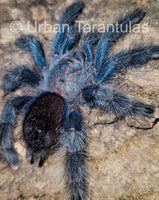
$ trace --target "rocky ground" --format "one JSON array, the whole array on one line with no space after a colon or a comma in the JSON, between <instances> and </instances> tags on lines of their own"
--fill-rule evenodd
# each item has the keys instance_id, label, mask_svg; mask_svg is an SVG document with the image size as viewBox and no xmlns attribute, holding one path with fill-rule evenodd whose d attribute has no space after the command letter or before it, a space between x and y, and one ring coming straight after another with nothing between
<instances>
[{"instance_id":1,"label":"rocky ground","mask_svg":"<svg viewBox=\"0 0 159 200\"><path fill-rule=\"evenodd\" d=\"M88 132L89 140L89 151L90 155L89 162L89 172L88 179L90 191L90 197L87 199L98 200L155 200L159 199L159 123L155 123L154 119L149 119L138 117L122 119L115 123L115 117L96 110L91 110L87 107L81 107L85 116L90 127ZM63 151L49 157L43 168L38 168L37 165L30 165L29 161L25 159L25 144L21 136L21 118L18 126L14 132L14 145L19 155L20 163L20 170L11 172L6 163L1 160L0 165L0 199L5 200L32 200L36 199L43 200L63 200L67 199L67 195L64 183ZM21 64L33 67L32 57L18 49L14 44L15 39L19 37L21 33L10 29L14 27L17 30L18 25L13 25L12 21L19 21L21 24L22 32L28 34L28 21L31 32L35 29L35 23L40 24L46 22L53 25L59 18L62 10L65 6L71 4L72 0L63 0L59 1L55 0L0 0L0 11L1 15L0 22L0 81L7 70ZM143 46L151 44L159 44L159 0L86 0L86 7L79 18L82 22L94 24L105 24L113 22L121 16L123 16L129 11L141 6L147 13L141 24L146 23L148 26L148 33L141 32L136 34L132 32L118 42L117 42L113 51L117 52L123 49L132 49L138 45ZM129 94L137 99L147 103L159 106L159 61L152 61L138 69L134 69L128 72L124 79L120 80L120 85L124 90L128 90ZM54 33L47 31L42 27L39 32L37 29L33 34L39 37L43 43L49 61L51 43ZM18 90L13 94L9 95L5 100L17 95L34 93L34 90L27 88L22 90ZM4 102L1 98L0 103L2 109Z\"/></svg>"}]
</instances>

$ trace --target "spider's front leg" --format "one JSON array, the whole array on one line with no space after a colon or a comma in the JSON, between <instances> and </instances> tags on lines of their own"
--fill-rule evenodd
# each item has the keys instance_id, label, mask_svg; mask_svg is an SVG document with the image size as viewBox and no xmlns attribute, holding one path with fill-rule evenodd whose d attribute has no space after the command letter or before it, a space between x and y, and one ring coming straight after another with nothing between
<instances>
[{"instance_id":1,"label":"spider's front leg","mask_svg":"<svg viewBox=\"0 0 159 200\"><path fill-rule=\"evenodd\" d=\"M54 41L53 45L53 49L52 54L54 55L52 56L66 53L66 51L71 49L75 44L77 44L80 38L80 34L78 29L76 28L74 24L76 19L78 15L82 10L84 8L84 4L83 3L79 1L74 3L68 7L66 9L61 18L59 22L60 26L60 30L57 34Z\"/></svg>"},{"instance_id":2,"label":"spider's front leg","mask_svg":"<svg viewBox=\"0 0 159 200\"><path fill-rule=\"evenodd\" d=\"M40 77L36 74L30 69L24 66L17 66L17 67L11 70L7 73L5 75L3 79L2 89L3 89L4 94L6 95L11 92L14 91L20 87L24 87L24 86L28 85L32 87L34 87L38 86L40 81Z\"/></svg>"},{"instance_id":3,"label":"spider's front leg","mask_svg":"<svg viewBox=\"0 0 159 200\"><path fill-rule=\"evenodd\" d=\"M112 24L110 24L114 26L109 26L109 28L101 37L98 43L97 47L96 58L95 56L94 66L98 69L102 66L106 59L106 55L107 57L112 48L114 43L121 37L122 37L129 33L129 29L135 24L139 23L143 18L145 14L141 9L137 9L134 11L129 13L124 17L118 20L116 23Z\"/></svg>"},{"instance_id":4,"label":"spider's front leg","mask_svg":"<svg viewBox=\"0 0 159 200\"><path fill-rule=\"evenodd\" d=\"M47 64L45 59L44 54L41 43L39 42L35 36L31 35L22 35L21 37L16 40L15 45L20 48L26 52L28 52L32 53L34 59L36 64L40 70L43 70L41 69L46 68Z\"/></svg>"},{"instance_id":5,"label":"spider's front leg","mask_svg":"<svg viewBox=\"0 0 159 200\"><path fill-rule=\"evenodd\" d=\"M98 42L101 36L101 33L100 33L96 31L92 32L91 32L85 35L82 39L82 43L81 43L86 59L87 62L91 62L92 61L93 63L94 56L94 52L93 48Z\"/></svg>"},{"instance_id":6,"label":"spider's front leg","mask_svg":"<svg viewBox=\"0 0 159 200\"><path fill-rule=\"evenodd\" d=\"M87 153L86 155L87 140L85 124L84 123L81 115L79 111L78 110L75 110L71 111L68 117L65 122L64 126L62 130L61 145L65 144L66 152L65 164L66 178L66 184L67 184L70 195L70 199L73 200L85 200L87 195L87 183L86 178L87 172L86 165Z\"/></svg>"},{"instance_id":7,"label":"spider's front leg","mask_svg":"<svg viewBox=\"0 0 159 200\"><path fill-rule=\"evenodd\" d=\"M121 68L122 69L130 67L135 67L146 63L150 60L151 60L159 59L159 46L148 46L144 48L139 48L133 49L129 51L123 51L115 55L111 58L106 61L99 70L99 71L96 75L96 82L100 82L101 83L108 80L115 78L117 74L121 72Z\"/></svg>"},{"instance_id":8,"label":"spider's front leg","mask_svg":"<svg viewBox=\"0 0 159 200\"><path fill-rule=\"evenodd\" d=\"M33 101L35 97L31 96L23 96L15 98L14 98L8 101L5 105L2 112L0 126L0 154L2 155L3 159L7 161L7 162L11 167L12 169L16 170L18 167L18 163L19 163L17 154L12 144L13 141L12 130L16 125L16 115L21 112L25 112Z\"/></svg>"},{"instance_id":9,"label":"spider's front leg","mask_svg":"<svg viewBox=\"0 0 159 200\"><path fill-rule=\"evenodd\" d=\"M154 107L155 106L148 105L137 101L133 101L119 93L114 93L114 91L109 89L107 89L107 90L97 86L91 86L89 87L84 89L83 92L83 97L86 103L91 106L97 108L99 108L108 112L113 113L118 117L120 117L128 115L138 115L146 117L159 118L159 109Z\"/></svg>"}]
</instances>

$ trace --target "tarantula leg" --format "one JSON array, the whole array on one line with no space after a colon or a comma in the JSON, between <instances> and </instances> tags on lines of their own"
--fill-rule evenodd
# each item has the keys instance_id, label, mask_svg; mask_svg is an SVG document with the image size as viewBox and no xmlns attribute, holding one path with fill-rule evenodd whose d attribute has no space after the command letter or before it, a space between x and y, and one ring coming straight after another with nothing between
<instances>
[{"instance_id":1,"label":"tarantula leg","mask_svg":"<svg viewBox=\"0 0 159 200\"><path fill-rule=\"evenodd\" d=\"M46 59L45 61L44 53L42 47L40 43L35 36L31 35L23 35L15 41L15 45L23 50L27 52L31 52L35 61L36 65L38 66L40 70L47 66Z\"/></svg>"},{"instance_id":2,"label":"tarantula leg","mask_svg":"<svg viewBox=\"0 0 159 200\"><path fill-rule=\"evenodd\" d=\"M139 23L143 18L145 14L141 9L136 9L136 10L130 13L123 18L117 21L116 23L112 24L114 26L109 26L109 29L104 33L99 41L97 48L96 57L95 56L94 66L98 69L100 68L106 59L106 57L112 48L113 44L114 43L121 37L122 37L129 33L129 29L135 24Z\"/></svg>"},{"instance_id":3,"label":"tarantula leg","mask_svg":"<svg viewBox=\"0 0 159 200\"><path fill-rule=\"evenodd\" d=\"M87 188L86 173L87 175L86 163L87 157L86 152L87 142L86 129L83 120L79 111L75 110L70 113L67 120L66 121L62 131L61 145L65 144L66 152L65 162L66 180L66 184L68 188L70 195L70 199L73 200L85 200L87 195Z\"/></svg>"},{"instance_id":4,"label":"tarantula leg","mask_svg":"<svg viewBox=\"0 0 159 200\"><path fill-rule=\"evenodd\" d=\"M117 54L105 62L99 71L96 77L96 81L98 80L101 82L105 81L111 78L113 78L114 75L120 72L121 69L129 67L135 67L139 65L141 65L148 62L149 60L158 59L159 59L159 46L150 46L143 48L139 48L131 50L127 52L123 51Z\"/></svg>"},{"instance_id":5,"label":"tarantula leg","mask_svg":"<svg viewBox=\"0 0 159 200\"><path fill-rule=\"evenodd\" d=\"M40 77L33 72L33 71L28 68L24 66L17 66L17 67L11 70L7 73L5 75L3 79L3 81L2 88L5 94L5 95L17 89L21 86L23 87L27 85L33 86L37 86L39 84L40 78Z\"/></svg>"},{"instance_id":6,"label":"tarantula leg","mask_svg":"<svg viewBox=\"0 0 159 200\"><path fill-rule=\"evenodd\" d=\"M61 50L60 49L61 54L65 54L68 50L72 49L74 46L75 45L77 44L80 38L80 32L79 32L77 27L75 26L70 26L69 31L67 34L67 35L64 41L63 40L63 44Z\"/></svg>"},{"instance_id":7,"label":"tarantula leg","mask_svg":"<svg viewBox=\"0 0 159 200\"><path fill-rule=\"evenodd\" d=\"M20 111L23 112L28 109L29 105L33 102L34 97L32 96L23 96L15 98L14 98L8 101L5 105L2 112L0 126L0 153L5 161L10 165L12 169L16 170L18 167L18 162L19 164L18 157L18 156L12 144L13 141L12 130L16 125L16 116Z\"/></svg>"},{"instance_id":8,"label":"tarantula leg","mask_svg":"<svg viewBox=\"0 0 159 200\"><path fill-rule=\"evenodd\" d=\"M68 24L70 25L75 22L76 18L77 18L79 13L81 13L81 11L82 11L84 7L84 3L81 1L77 1L79 2L76 2L67 7L64 12L60 20L60 24Z\"/></svg>"},{"instance_id":9,"label":"tarantula leg","mask_svg":"<svg viewBox=\"0 0 159 200\"><path fill-rule=\"evenodd\" d=\"M85 88L83 91L83 97L86 103L91 106L97 108L99 108L108 112L114 113L117 117L120 117L128 115L138 115L146 117L158 118L159 115L157 114L158 108L156 108L153 106L142 103L137 101L133 101L119 93L114 93L113 91L100 88L101 87L92 86L91 87Z\"/></svg>"},{"instance_id":10,"label":"tarantula leg","mask_svg":"<svg viewBox=\"0 0 159 200\"><path fill-rule=\"evenodd\" d=\"M83 37L82 42L81 44L86 58L86 61L90 62L93 61L94 57L93 47L97 44L101 36L101 33L100 33L96 31L95 32L91 32L87 34Z\"/></svg>"},{"instance_id":11,"label":"tarantula leg","mask_svg":"<svg viewBox=\"0 0 159 200\"><path fill-rule=\"evenodd\" d=\"M75 2L67 8L66 9L60 20L60 31L58 31L57 35L56 35L53 46L53 52L52 50L53 55L60 54L61 48L62 46L62 52L66 52L64 50L66 47L65 48L66 42L68 46L67 49L68 49L75 43L77 43L78 39L78 37L76 40L77 33L79 38L80 35L76 30L72 30L74 29L72 26L74 23L78 15L82 10L84 8L84 4L81 2ZM71 38L71 36L72 37L72 41ZM68 35L68 39L67 37ZM72 36L71 35L72 33Z\"/></svg>"}]
</instances>

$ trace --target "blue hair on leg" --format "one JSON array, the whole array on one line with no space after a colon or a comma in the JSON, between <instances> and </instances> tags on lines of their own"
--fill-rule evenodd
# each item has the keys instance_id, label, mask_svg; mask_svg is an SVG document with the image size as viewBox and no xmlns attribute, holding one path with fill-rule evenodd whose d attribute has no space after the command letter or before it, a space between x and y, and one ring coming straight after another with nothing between
<instances>
[{"instance_id":1,"label":"blue hair on leg","mask_svg":"<svg viewBox=\"0 0 159 200\"><path fill-rule=\"evenodd\" d=\"M99 70L99 71L96 75L96 81L99 82L97 81L103 82L108 80L113 79L113 75L115 77L116 74L120 73L121 69L124 69L130 67L130 68L138 66L146 63L150 60L157 59L159 59L159 46L147 46L149 47L133 49L127 52L128 51L123 51L115 55L111 58L106 61Z\"/></svg>"},{"instance_id":2,"label":"blue hair on leg","mask_svg":"<svg viewBox=\"0 0 159 200\"><path fill-rule=\"evenodd\" d=\"M5 94L5 95L19 88L19 87L23 87L27 85L34 87L38 86L40 79L41 78L30 69L24 66L17 66L17 67L13 69L6 73L3 79L3 81L2 88Z\"/></svg>"},{"instance_id":3,"label":"blue hair on leg","mask_svg":"<svg viewBox=\"0 0 159 200\"><path fill-rule=\"evenodd\" d=\"M100 87L91 86L89 87L84 89L83 92L83 97L87 104L96 108L99 108L108 112L113 113L118 117L129 115L135 115L133 114L140 115L146 117L154 117L155 109L155 107L150 105L145 104L140 102L130 100L129 98L119 93L114 93L113 91L109 90L103 89Z\"/></svg>"},{"instance_id":4,"label":"blue hair on leg","mask_svg":"<svg viewBox=\"0 0 159 200\"><path fill-rule=\"evenodd\" d=\"M34 102L33 101L34 97L30 96L23 96L15 98L14 98L8 101L5 105L2 112L0 126L0 152L4 160L15 170L18 168L19 161L18 160L18 156L12 144L13 141L12 130L16 125L16 117L17 113L21 110L23 112L27 109L28 109L29 104Z\"/></svg>"},{"instance_id":5,"label":"blue hair on leg","mask_svg":"<svg viewBox=\"0 0 159 200\"><path fill-rule=\"evenodd\" d=\"M87 174L87 168L86 163L87 157L86 150L87 146L87 142L86 129L83 120L79 111L78 110L74 110L69 114L68 118L65 123L62 131L63 135L62 134L61 144L64 144L66 148L65 164L66 180L67 185L70 197L71 200L85 200L87 196L87 182L86 178Z\"/></svg>"},{"instance_id":6,"label":"blue hair on leg","mask_svg":"<svg viewBox=\"0 0 159 200\"><path fill-rule=\"evenodd\" d=\"M84 4L81 2L76 2L74 3L66 9L61 18L59 22L60 24L60 29L56 35L53 45L52 55L56 55L60 54L61 51L63 55L66 51L68 49L75 43L79 40L80 35L78 31L73 25L75 21L78 16L78 15L82 10L84 8ZM72 39L70 38L73 37ZM76 37L77 35L77 39Z\"/></svg>"},{"instance_id":7,"label":"blue hair on leg","mask_svg":"<svg viewBox=\"0 0 159 200\"><path fill-rule=\"evenodd\" d=\"M98 42L101 36L101 33L100 33L96 31L95 32L91 32L85 35L82 39L82 43L81 43L84 53L85 53L86 61L91 62L93 62L94 57L94 53L93 49L94 47Z\"/></svg>"},{"instance_id":8,"label":"blue hair on leg","mask_svg":"<svg viewBox=\"0 0 159 200\"><path fill-rule=\"evenodd\" d=\"M118 20L116 24L115 22L112 27L111 25L108 30L104 33L99 41L97 48L96 57L94 62L94 66L98 69L100 68L105 61L106 57L109 53L112 48L113 45L119 38L124 36L129 33L130 28L135 24L139 23L143 18L145 16L145 12L144 12L140 9L136 9L136 10L132 12L127 14L126 16L121 19ZM131 25L130 23L131 21Z\"/></svg>"},{"instance_id":9,"label":"blue hair on leg","mask_svg":"<svg viewBox=\"0 0 159 200\"><path fill-rule=\"evenodd\" d=\"M27 52L31 52L35 61L36 65L40 68L38 69L43 69L47 65L44 55L41 45L35 36L31 35L23 35L15 41L15 45L23 50Z\"/></svg>"}]
</instances>

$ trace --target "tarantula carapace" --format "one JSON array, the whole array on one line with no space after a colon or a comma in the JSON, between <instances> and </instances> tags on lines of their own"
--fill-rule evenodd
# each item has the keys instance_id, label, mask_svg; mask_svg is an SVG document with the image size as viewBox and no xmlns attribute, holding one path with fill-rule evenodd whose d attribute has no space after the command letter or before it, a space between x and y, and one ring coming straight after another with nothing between
<instances>
[{"instance_id":1,"label":"tarantula carapace","mask_svg":"<svg viewBox=\"0 0 159 200\"><path fill-rule=\"evenodd\" d=\"M12 145L13 140L12 131L16 124L16 118L17 114L24 114L23 129L23 134L27 147L27 158L31 157L31 163L39 161L39 166L43 165L44 161L48 155L61 147L66 148L65 162L66 184L67 185L71 200L85 200L87 196L87 167L86 163L87 159L87 136L86 132L87 128L77 103L87 104L92 107L101 109L105 111L113 113L118 117L129 115L141 115L141 116L158 118L158 108L130 99L113 87L116 78L122 69L137 67L153 59L159 59L159 46L150 46L137 48L129 51L123 51L112 56L109 54L115 42L126 34L122 29L126 28L130 21L132 26L140 22L143 18L145 14L141 9L137 9L118 21L119 27L114 30L111 28L107 31L103 33L96 31L85 34L82 38L81 46L77 47L81 34L76 25L75 20L84 7L83 2L75 2L66 9L59 22L60 26L67 24L64 29L56 34L53 44L51 60L49 64L46 62L40 42L32 35L23 35L15 41L16 46L27 52L32 54L39 73L35 72L24 66L18 66L7 73L4 77L2 87L5 95L23 86L29 85L37 89L37 96L19 96L8 101L4 106L1 117L0 130L0 152L2 156L13 169L18 169L18 156ZM97 45L96 54L93 48Z\"/></svg>"}]
</instances>

